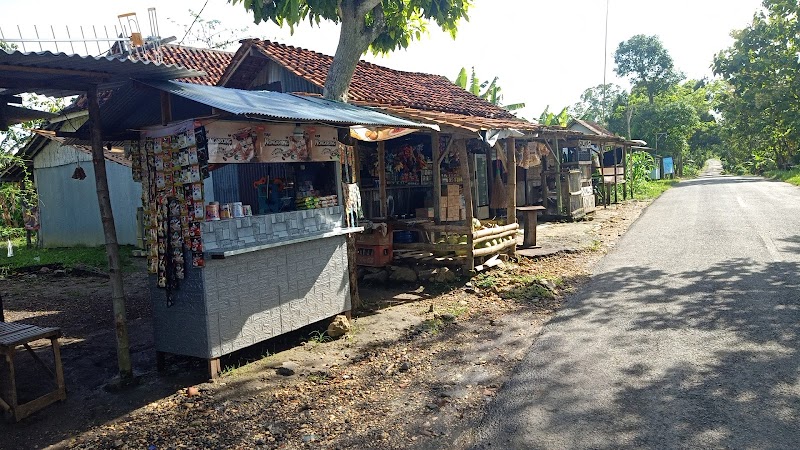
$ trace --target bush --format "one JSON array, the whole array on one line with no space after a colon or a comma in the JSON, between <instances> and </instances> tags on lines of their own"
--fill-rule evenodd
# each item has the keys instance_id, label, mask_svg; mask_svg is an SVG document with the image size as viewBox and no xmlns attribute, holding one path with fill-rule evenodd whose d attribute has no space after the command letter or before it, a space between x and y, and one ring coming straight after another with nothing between
<instances>
[{"instance_id":1,"label":"bush","mask_svg":"<svg viewBox=\"0 0 800 450\"><path fill-rule=\"evenodd\" d=\"M4 240L9 239L13 240L20 239L26 236L26 232L25 228L17 227L6 227L0 226L0 237Z\"/></svg>"}]
</instances>

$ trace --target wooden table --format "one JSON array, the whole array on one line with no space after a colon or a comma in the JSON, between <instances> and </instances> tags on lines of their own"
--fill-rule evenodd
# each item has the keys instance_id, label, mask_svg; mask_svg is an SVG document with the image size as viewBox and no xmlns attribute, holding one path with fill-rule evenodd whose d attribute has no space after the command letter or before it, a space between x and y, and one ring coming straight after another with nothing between
<instances>
[{"instance_id":1,"label":"wooden table","mask_svg":"<svg viewBox=\"0 0 800 450\"><path fill-rule=\"evenodd\" d=\"M524 226L523 230L524 234L524 238L522 248L539 248L536 244L536 231L538 219L536 214L540 211L544 211L546 208L542 206L524 206L522 207L516 207L517 210L523 213L524 217Z\"/></svg>"},{"instance_id":2,"label":"wooden table","mask_svg":"<svg viewBox=\"0 0 800 450\"><path fill-rule=\"evenodd\" d=\"M0 392L0 407L5 413L7 417L12 417L17 421L21 420L31 414L57 401L66 400L66 393L58 338L61 336L61 330L57 328L46 328L14 322L0 322L0 355L4 355L9 370L9 380L8 393ZM55 386L54 390L24 404L18 404L16 384L16 376L14 366L14 359L18 347L22 347L30 353L35 361L43 368L54 382ZM29 343L41 339L49 339L53 349L55 372L50 369L35 353ZM5 394L7 398L1 396Z\"/></svg>"}]
</instances>

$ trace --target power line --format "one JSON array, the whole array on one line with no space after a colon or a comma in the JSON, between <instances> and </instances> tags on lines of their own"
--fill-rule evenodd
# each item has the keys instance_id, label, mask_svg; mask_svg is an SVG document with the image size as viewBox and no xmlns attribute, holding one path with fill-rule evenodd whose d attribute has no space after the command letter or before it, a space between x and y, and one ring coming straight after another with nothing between
<instances>
[{"instance_id":1,"label":"power line","mask_svg":"<svg viewBox=\"0 0 800 450\"><path fill-rule=\"evenodd\" d=\"M188 35L194 25L200 17L208 3L209 0L206 0L203 6L200 11L196 14L194 19L190 26L183 37L179 42L178 45L181 45Z\"/></svg>"}]
</instances>

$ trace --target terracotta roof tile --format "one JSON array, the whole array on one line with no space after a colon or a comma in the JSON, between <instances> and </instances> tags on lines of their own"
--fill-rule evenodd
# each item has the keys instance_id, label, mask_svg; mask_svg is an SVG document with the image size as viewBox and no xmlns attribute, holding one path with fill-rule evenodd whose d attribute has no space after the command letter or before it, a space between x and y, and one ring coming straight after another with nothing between
<instances>
[{"instance_id":1,"label":"terracotta roof tile","mask_svg":"<svg viewBox=\"0 0 800 450\"><path fill-rule=\"evenodd\" d=\"M399 71L360 60L353 76L349 91L349 100L355 103L359 102L406 107L423 110L438 111L470 116L517 120L513 114L458 87L444 76L414 72ZM333 57L305 49L257 39L242 40L242 46L233 59L247 58L251 47L255 47L264 55L284 67L291 72L317 86L322 88ZM229 70L235 70L233 64ZM232 76L233 72L225 75Z\"/></svg>"},{"instance_id":2,"label":"terracotta roof tile","mask_svg":"<svg viewBox=\"0 0 800 450\"><path fill-rule=\"evenodd\" d=\"M187 78L179 80L191 83L207 85L216 85L222 75L232 60L233 53L219 50L208 49L174 45L164 45L160 47L163 62L167 64L177 64L190 69L205 71L208 75L204 77ZM152 56L152 52L148 53Z\"/></svg>"}]
</instances>

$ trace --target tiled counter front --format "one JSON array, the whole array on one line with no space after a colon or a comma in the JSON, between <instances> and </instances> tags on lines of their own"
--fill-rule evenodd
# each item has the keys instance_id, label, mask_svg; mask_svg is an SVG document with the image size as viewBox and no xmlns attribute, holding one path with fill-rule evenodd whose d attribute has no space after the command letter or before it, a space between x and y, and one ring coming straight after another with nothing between
<instances>
[{"instance_id":1,"label":"tiled counter front","mask_svg":"<svg viewBox=\"0 0 800 450\"><path fill-rule=\"evenodd\" d=\"M190 268L179 289L173 292L174 306L166 307L166 291L155 287L155 280L151 281L154 311L156 351L206 358L215 358L351 309L345 234L319 238L320 233L338 230L341 222L341 206L322 209L205 223L204 246L208 251L239 248L295 238L293 243L238 254L220 259L206 258L205 268ZM209 248L212 240L206 240L213 232L215 248Z\"/></svg>"},{"instance_id":2,"label":"tiled counter front","mask_svg":"<svg viewBox=\"0 0 800 450\"><path fill-rule=\"evenodd\" d=\"M315 234L336 229L342 227L343 215L341 206L337 206L310 210L298 211L223 220L203 223L203 244L206 251L235 248Z\"/></svg>"}]
</instances>

